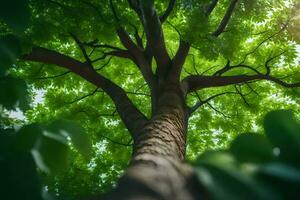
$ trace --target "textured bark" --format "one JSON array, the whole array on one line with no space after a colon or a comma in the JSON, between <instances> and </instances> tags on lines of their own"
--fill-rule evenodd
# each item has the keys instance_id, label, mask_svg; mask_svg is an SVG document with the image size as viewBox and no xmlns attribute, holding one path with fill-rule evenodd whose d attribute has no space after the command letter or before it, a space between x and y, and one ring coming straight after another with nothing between
<instances>
[{"instance_id":1,"label":"textured bark","mask_svg":"<svg viewBox=\"0 0 300 200\"><path fill-rule=\"evenodd\" d=\"M200 194L200 186L195 176L191 167L184 163L186 143L186 118L183 113L175 109L170 109L168 113L161 114L156 114L142 130L139 136L135 142L132 160L128 168L118 184L118 186L114 192L103 199L146 200L190 200L201 199Z\"/></svg>"},{"instance_id":2,"label":"textured bark","mask_svg":"<svg viewBox=\"0 0 300 200\"><path fill-rule=\"evenodd\" d=\"M156 104L152 118L148 122L140 131L134 142L133 153L131 163L123 176L119 182L115 191L109 195L99 199L149 200L190 200L201 199L200 192L200 186L194 173L191 167L184 163L185 158L186 142L187 127L188 109L184 102L184 94L181 90L179 82L169 82L166 80L158 84Z\"/></svg>"}]
</instances>

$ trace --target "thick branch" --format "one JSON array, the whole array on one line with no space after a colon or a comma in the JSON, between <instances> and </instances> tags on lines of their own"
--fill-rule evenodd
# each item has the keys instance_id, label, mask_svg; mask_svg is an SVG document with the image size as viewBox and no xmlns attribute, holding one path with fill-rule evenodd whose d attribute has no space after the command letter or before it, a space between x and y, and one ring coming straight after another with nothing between
<instances>
[{"instance_id":1,"label":"thick branch","mask_svg":"<svg viewBox=\"0 0 300 200\"><path fill-rule=\"evenodd\" d=\"M138 66L142 74L149 86L150 87L152 87L154 83L154 79L151 66L149 64L143 52L132 40L126 31L125 31L122 27L117 30L117 33L122 43L128 50L132 57L133 62Z\"/></svg>"},{"instance_id":2,"label":"thick branch","mask_svg":"<svg viewBox=\"0 0 300 200\"><path fill-rule=\"evenodd\" d=\"M133 59L133 58L130 54L128 50L120 50L116 51L105 52L103 53L107 56L108 55L115 56L121 58Z\"/></svg>"},{"instance_id":3,"label":"thick branch","mask_svg":"<svg viewBox=\"0 0 300 200\"><path fill-rule=\"evenodd\" d=\"M140 50L132 40L128 34L124 29L125 28L121 27L117 29L117 33L124 47L129 50L132 54L135 54L139 52Z\"/></svg>"},{"instance_id":4,"label":"thick branch","mask_svg":"<svg viewBox=\"0 0 300 200\"><path fill-rule=\"evenodd\" d=\"M145 124L147 120L145 116L135 107L122 88L121 88L110 80L97 73L95 70L87 66L87 64L78 61L68 56L59 53L55 51L40 47L34 47L31 53L22 57L23 60L35 61L44 63L57 65L67 69L78 75L96 86L102 89L109 95L115 104L118 112L125 125L134 138L135 138L141 128Z\"/></svg>"},{"instance_id":5,"label":"thick branch","mask_svg":"<svg viewBox=\"0 0 300 200\"><path fill-rule=\"evenodd\" d=\"M131 8L132 9L137 13L140 18L141 15L141 11L139 7L139 2L135 0L127 0L128 3Z\"/></svg>"},{"instance_id":6,"label":"thick branch","mask_svg":"<svg viewBox=\"0 0 300 200\"><path fill-rule=\"evenodd\" d=\"M229 21L231 16L232 16L233 12L238 1L239 0L231 0L229 7L228 7L224 16L222 20L217 28L212 34L213 36L218 37L223 31L227 25Z\"/></svg>"},{"instance_id":7,"label":"thick branch","mask_svg":"<svg viewBox=\"0 0 300 200\"><path fill-rule=\"evenodd\" d=\"M213 11L216 6L218 2L218 0L212 0L210 4L209 4L207 8L206 13L207 16Z\"/></svg>"},{"instance_id":8,"label":"thick branch","mask_svg":"<svg viewBox=\"0 0 300 200\"><path fill-rule=\"evenodd\" d=\"M177 80L180 76L180 74L185 61L189 51L190 47L189 43L186 42L182 40L181 39L180 44L175 56L172 61L172 67L171 76L174 76Z\"/></svg>"},{"instance_id":9,"label":"thick branch","mask_svg":"<svg viewBox=\"0 0 300 200\"><path fill-rule=\"evenodd\" d=\"M266 80L277 83L278 84L288 88L296 87L300 87L300 82L296 83L287 83L277 78L273 77L269 75L262 74L259 74L255 75L249 75L227 76L210 76L194 75L186 77L182 82L182 84L187 93L200 89L213 87L217 87L230 85L242 83L246 83L250 81L259 80Z\"/></svg>"},{"instance_id":10,"label":"thick branch","mask_svg":"<svg viewBox=\"0 0 300 200\"><path fill-rule=\"evenodd\" d=\"M160 21L161 23L165 22L168 17L171 13L174 8L176 1L177 0L170 0L167 8L163 14L164 15L160 16Z\"/></svg>"},{"instance_id":11,"label":"thick branch","mask_svg":"<svg viewBox=\"0 0 300 200\"><path fill-rule=\"evenodd\" d=\"M167 71L169 66L170 66L171 60L169 56L166 48L162 29L160 20L158 16L154 7L153 1L149 0L151 1L141 1L141 6L143 19L143 23L146 34L147 42L147 46L150 50L152 56L153 55L156 61L157 65L157 71L159 76L164 76Z\"/></svg>"}]
</instances>

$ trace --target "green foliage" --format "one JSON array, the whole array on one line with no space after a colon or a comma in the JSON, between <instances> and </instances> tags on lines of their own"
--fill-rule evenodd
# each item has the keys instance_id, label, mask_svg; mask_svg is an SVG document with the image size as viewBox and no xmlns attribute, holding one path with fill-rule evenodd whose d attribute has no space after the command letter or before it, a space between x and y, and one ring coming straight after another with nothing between
<instances>
[{"instance_id":1,"label":"green foliage","mask_svg":"<svg viewBox=\"0 0 300 200\"><path fill-rule=\"evenodd\" d=\"M15 199L13 200L22 199L28 199L26 200L34 199L41 200L41 187L37 172L35 163L32 156L29 151L19 151L16 147L16 138L14 134L14 130L8 129L0 129L0 143L1 141L0 150L0 172L1 176L0 185L0 190L1 198L6 199Z\"/></svg>"},{"instance_id":2,"label":"green foliage","mask_svg":"<svg viewBox=\"0 0 300 200\"><path fill-rule=\"evenodd\" d=\"M198 158L195 168L201 183L206 187L209 192L210 199L260 199L264 200L285 199L296 199L299 195L300 177L299 158L297 154L300 143L299 144L300 131L299 127L300 123L295 120L293 113L289 110L279 110L268 113L265 119L265 131L267 138L263 135L251 133L243 134L237 137L232 143L229 151L222 151L206 152Z\"/></svg>"},{"instance_id":3,"label":"green foliage","mask_svg":"<svg viewBox=\"0 0 300 200\"><path fill-rule=\"evenodd\" d=\"M37 168L42 171L53 175L59 173L64 172L68 169L70 149L66 137L62 135L60 131L53 128L57 124L51 124L50 128L36 124L32 124L30 125L24 126L19 130L1 128L0 131L1 146L0 151L0 166L1 182L0 180L1 189L0 193L1 197L5 197L11 199L18 199L22 197L22 199L41 199L41 187L40 180L38 175ZM84 133L80 132L82 128L76 124L67 121L67 128L62 130L72 137L72 127L77 127L76 134L77 139L79 137L86 141L88 140L84 137ZM85 150L89 147L84 147L83 150Z\"/></svg>"},{"instance_id":4,"label":"green foliage","mask_svg":"<svg viewBox=\"0 0 300 200\"><path fill-rule=\"evenodd\" d=\"M1 114L0 133L0 174L1 178L0 185L0 194L1 198L6 199L19 200L17 199L32 200L47 199L50 195L43 191L39 173L37 169L47 173L55 174L64 171L68 168L70 149L72 143L78 151L88 158L91 152L91 143L84 133L83 128L78 124L67 121L58 121L49 125L43 125L35 123L18 128L6 128L14 125L13 121L7 120L7 116ZM8 35L2 36L1 33L0 44L0 104L2 111L7 110L14 110L19 107L23 112L29 108L28 96L28 88L24 80L11 76L12 66L15 65L17 59L23 52L25 46L14 35ZM1 3L0 12L0 18L4 20L18 35L27 28L29 21L28 1L5 1ZM68 138L71 138L71 143L68 142ZM6 123L2 122L6 119Z\"/></svg>"},{"instance_id":5,"label":"green foliage","mask_svg":"<svg viewBox=\"0 0 300 200\"><path fill-rule=\"evenodd\" d=\"M22 192L14 192L16 196L9 199L26 199L26 194L39 196L28 196L28 199L39 199L41 188L47 186L50 193L59 194L61 198L72 199L105 192L111 189L127 164L131 153L131 139L120 119L110 98L100 91L85 98L80 98L94 91L95 87L63 69L48 64L16 62L17 58L27 50L33 45L47 47L84 62L83 57L75 42L68 36L70 31L82 41L89 42L94 41L123 48L115 33L116 24L107 0L73 1L5 0L0 2L0 104L1 108L0 125L5 135L12 135L13 143L2 134L0 157L10 151L15 152L3 160L3 184L11 177L12 183L20 182L24 185L9 184L0 188L1 192L16 191L30 187ZM207 150L227 148L232 139L236 137L228 152L210 153L202 161L200 173L209 178L203 182L224 199L258 198L265 195L272 197L268 188L257 191L262 185L275 185L273 190L295 188L290 182L298 183L298 162L294 154L299 151L299 138L289 124L296 121L282 119L275 123L265 121L265 129L270 141L258 134L248 134L237 137L241 132L262 132L264 114L275 109L293 109L299 117L300 89L287 90L267 82L261 82L240 86L241 91L246 94L247 105L239 95L225 95L210 101L210 105L206 104L190 118L188 139L187 156L189 160L195 160L197 156ZM299 60L296 49L299 48L299 5L296 0L281 1L265 0L241 0L224 33L217 38L209 36L218 25L223 16L230 1L220 1L211 15L207 17L203 13L210 0L177 0L175 9L163 26L168 51L173 57L178 46L179 37L194 43L184 67L182 78L191 73L209 75L224 66L229 58L232 65L240 63L249 52L255 51L246 58L245 63L263 71L265 61L270 57L286 52L271 62L272 73L278 77L286 77L286 82L296 82L300 80L299 71ZM122 86L136 106L149 117L151 112L149 90L135 65L127 60L108 57L95 63L98 72ZM144 29L136 14L128 8L127 0L117 0L115 6L122 23L132 38L135 32L134 23L141 36ZM17 130L3 130L14 126L15 121L9 118L7 112L18 108L25 111L27 125ZM200 99L206 99L213 95L227 91L236 91L233 86L199 91ZM224 75L254 74L246 69L235 69ZM164 11L169 1L155 1L159 14ZM34 100L40 90L44 93L42 101L29 105L28 100ZM269 39L256 49L260 43L279 31L288 20L290 24L279 34ZM23 170L26 175L26 180L33 180L31 185L25 184L20 166L28 166L28 170ZM188 96L188 105L192 106L198 100L196 95L192 94ZM280 157L274 157L272 144L280 148ZM103 52L95 49L91 57L94 59L102 56ZM272 134L275 130L283 130L277 135ZM91 53L93 49L87 47L87 52ZM283 186L282 178L288 183ZM43 171L58 172L48 174ZM35 170L38 165L39 176ZM15 144L8 148L9 143Z\"/></svg>"},{"instance_id":6,"label":"green foliage","mask_svg":"<svg viewBox=\"0 0 300 200\"><path fill-rule=\"evenodd\" d=\"M76 124L73 122L65 120L59 120L61 121L56 121L51 125L50 129L54 131L59 131L63 134L66 134L69 138L70 136L71 141L74 146L85 158L89 159L91 155L91 142L87 136L86 138L83 128L78 124Z\"/></svg>"},{"instance_id":7,"label":"green foliage","mask_svg":"<svg viewBox=\"0 0 300 200\"><path fill-rule=\"evenodd\" d=\"M265 127L266 134L270 140L274 145L280 149L280 158L284 159L287 162L291 162L291 164L296 164L300 167L300 161L298 157L296 152L300 152L300 125L294 117L292 112L279 111L275 113L271 113L267 115L264 123Z\"/></svg>"},{"instance_id":8,"label":"green foliage","mask_svg":"<svg viewBox=\"0 0 300 200\"><path fill-rule=\"evenodd\" d=\"M14 106L19 106L21 110L25 110L28 108L27 93L26 88L27 88L25 83L24 80L13 78L8 76L0 79L0 85L1 89L0 96L0 102L4 107L8 109L12 109L16 107Z\"/></svg>"}]
</instances>

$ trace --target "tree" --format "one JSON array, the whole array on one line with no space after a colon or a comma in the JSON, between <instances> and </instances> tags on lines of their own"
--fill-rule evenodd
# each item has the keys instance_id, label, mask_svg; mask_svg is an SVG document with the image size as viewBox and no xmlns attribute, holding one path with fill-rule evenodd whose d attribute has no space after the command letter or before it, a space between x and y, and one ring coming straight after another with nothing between
<instances>
[{"instance_id":1,"label":"tree","mask_svg":"<svg viewBox=\"0 0 300 200\"><path fill-rule=\"evenodd\" d=\"M151 0L105 1L77 1L67 2L55 0L40 1L34 0L29 2L32 15L31 24L25 33L17 31L13 32L18 38L17 44L23 51L17 55L19 68L12 72L27 79L35 88L43 88L49 91L47 100L50 108L58 108L65 104L73 105L93 95L93 100L84 106L76 105L68 110L70 118L72 112L81 112L89 119L107 115L113 115L117 113L132 139L132 154L129 166L120 180L112 198L135 199L195 199L205 197L205 191L199 192L199 186L192 168L184 163L187 145L188 123L192 116L207 117L208 121L217 121L215 128L225 131L233 129L223 119L229 116L224 112L231 110L241 122L250 118L248 114L241 116L242 112L255 113L259 103L254 101L265 101L275 90L281 96L289 95L293 103L291 107L298 109L299 98L299 60L297 61L296 48L299 41L297 30L297 10L300 6L294 1L212 1L175 0L155 2ZM7 25L2 24L1 28L4 36L12 32ZM68 99L73 96L67 93L71 91L84 94L74 100ZM94 105L98 105L104 110L113 114L94 112ZM264 102L262 106L269 110L276 106L274 102L268 105ZM3 41L14 40L12 36L5 36ZM38 120L45 121L52 117L44 116ZM124 130L119 138L128 138ZM228 138L219 139L224 146ZM53 117L63 114L52 113ZM101 103L99 92L103 95ZM28 117L35 119L33 113ZM246 107L239 102L232 101L242 101ZM214 111L206 111L210 107ZM201 124L196 127L201 130ZM215 113L221 114L216 118ZM60 111L66 112L67 108ZM115 108L111 109L112 103Z\"/></svg>"}]
</instances>

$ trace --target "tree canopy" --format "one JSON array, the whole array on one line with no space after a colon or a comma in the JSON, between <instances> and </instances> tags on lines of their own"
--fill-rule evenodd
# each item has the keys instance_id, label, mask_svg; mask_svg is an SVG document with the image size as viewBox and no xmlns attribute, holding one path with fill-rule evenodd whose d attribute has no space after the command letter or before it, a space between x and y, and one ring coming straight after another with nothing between
<instances>
[{"instance_id":1,"label":"tree canopy","mask_svg":"<svg viewBox=\"0 0 300 200\"><path fill-rule=\"evenodd\" d=\"M54 170L54 176L43 169L39 172L46 190L65 199L75 199L109 191L114 185L128 163L131 155L133 140L128 130L135 130L124 122L124 116L120 116L115 102L124 94L115 89L110 89L116 85L123 89L128 97L128 105L133 104L140 113L147 118L151 117L152 102L151 83L156 75L167 73L162 68L168 61L166 53L173 63L182 62L182 71L178 72L183 86L188 82L186 102L190 109L187 144L187 161L192 162L205 151L228 148L231 141L241 133L248 132L264 133L263 120L267 113L276 109L292 109L298 119L300 112L300 67L299 2L295 0L223 0L168 0L154 1L143 1L119 0L74 0L70 1L52 0L11 0L0 3L0 95L1 109L0 124L2 128L12 128L20 125L25 126L16 132L42 131L41 135L29 136L41 142L39 152L48 151L49 163L45 161L49 168ZM8 111L19 108L24 112L26 119L20 121L8 118ZM102 83L97 84L93 75L82 75L87 66L93 68L102 79ZM140 15L139 6L151 7L146 14ZM237 143L232 143L233 152L240 149ZM53 163L56 159L61 160L62 168ZM43 96L38 102L33 104L38 94ZM62 138L55 137L50 133L59 133ZM54 148L62 154L53 153L50 148ZM25 143L25 148L30 148L34 145ZM151 20L140 18L145 17L159 18ZM52 146L53 141L61 144ZM111 96L112 90L118 95ZM148 68L143 67L147 61ZM195 82L203 82L200 86Z\"/></svg>"}]
</instances>

